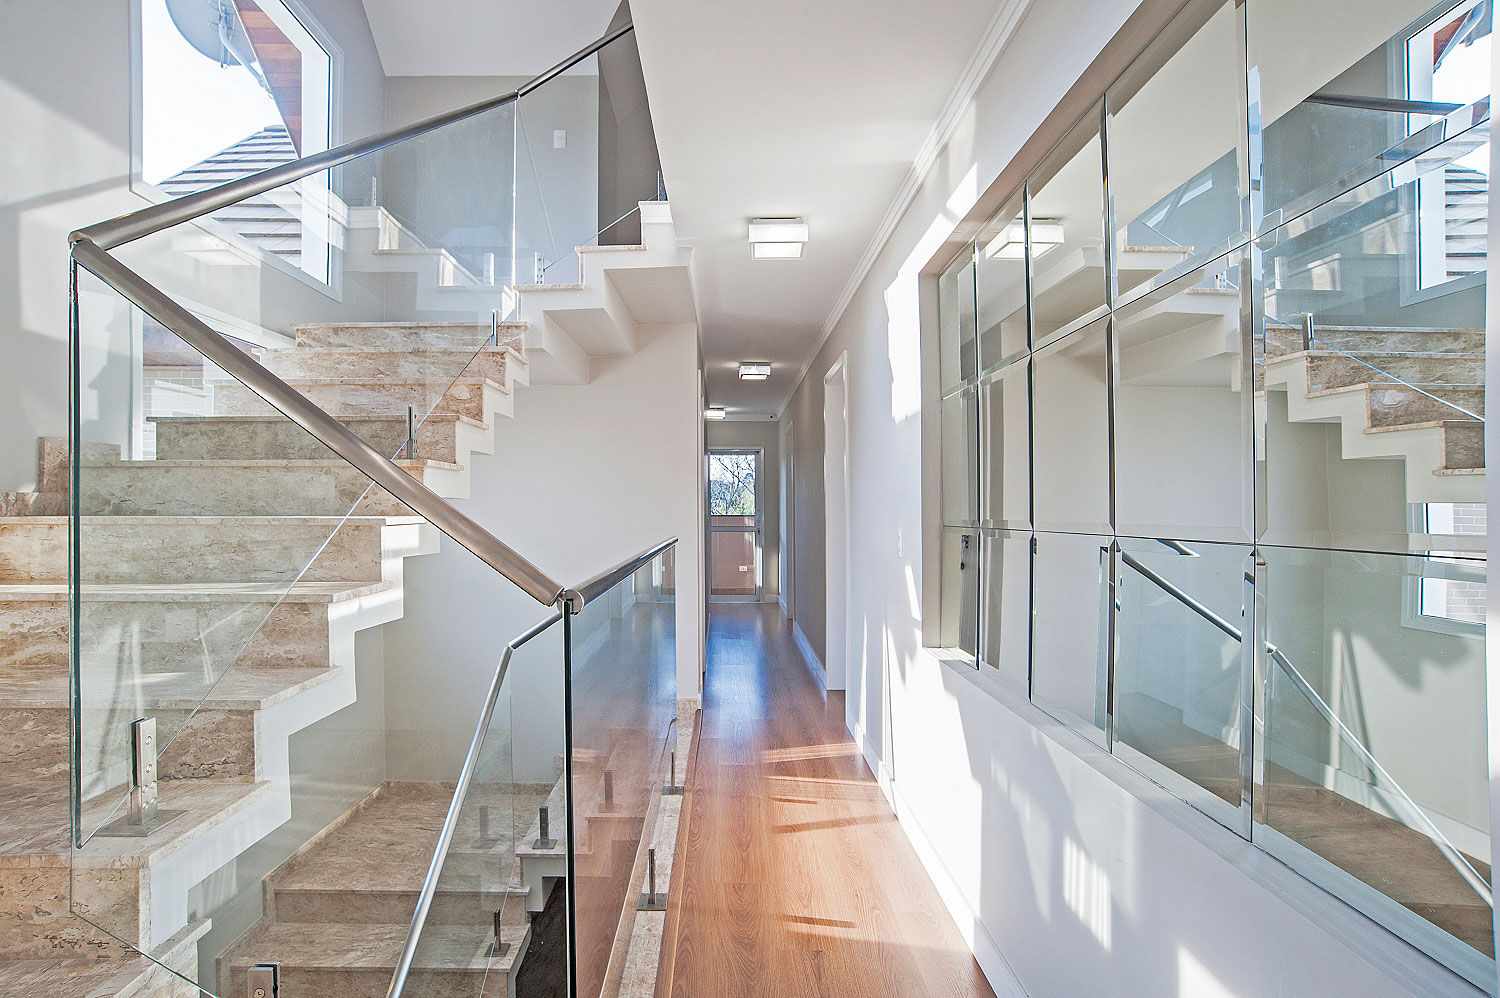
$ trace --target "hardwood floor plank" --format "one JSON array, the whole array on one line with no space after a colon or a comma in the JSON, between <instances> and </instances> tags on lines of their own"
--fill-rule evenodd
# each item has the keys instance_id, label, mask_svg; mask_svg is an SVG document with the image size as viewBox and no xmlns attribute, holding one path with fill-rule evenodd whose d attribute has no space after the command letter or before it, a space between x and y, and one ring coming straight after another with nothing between
<instances>
[{"instance_id":1,"label":"hardwood floor plank","mask_svg":"<svg viewBox=\"0 0 1500 998\"><path fill-rule=\"evenodd\" d=\"M679 857L681 879L670 900L659 992L662 998L701 998L705 996L812 998L993 994L844 725L842 694L825 695L791 638L790 626L775 605L725 604L710 616L707 680L698 739L689 773Z\"/></svg>"}]
</instances>

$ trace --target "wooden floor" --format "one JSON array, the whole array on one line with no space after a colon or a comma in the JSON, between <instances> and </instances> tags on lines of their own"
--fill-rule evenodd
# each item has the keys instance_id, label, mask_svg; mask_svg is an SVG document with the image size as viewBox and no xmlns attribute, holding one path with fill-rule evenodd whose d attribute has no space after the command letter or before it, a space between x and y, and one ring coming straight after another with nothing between
<instances>
[{"instance_id":1,"label":"wooden floor","mask_svg":"<svg viewBox=\"0 0 1500 998\"><path fill-rule=\"evenodd\" d=\"M704 708L679 849L680 876L674 873L658 993L663 998L845 996L852 998L993 995L845 728L841 693L826 696L792 639L790 626L775 605L724 604L710 615Z\"/></svg>"}]
</instances>

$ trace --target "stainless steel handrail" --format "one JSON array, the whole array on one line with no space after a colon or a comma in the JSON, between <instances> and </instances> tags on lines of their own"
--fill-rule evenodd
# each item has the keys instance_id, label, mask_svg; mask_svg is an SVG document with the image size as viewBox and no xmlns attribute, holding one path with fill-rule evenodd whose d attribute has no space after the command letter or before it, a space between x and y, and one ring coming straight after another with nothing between
<instances>
[{"instance_id":1,"label":"stainless steel handrail","mask_svg":"<svg viewBox=\"0 0 1500 998\"><path fill-rule=\"evenodd\" d=\"M491 720L514 652L562 619L563 611L558 609L508 643L504 649L486 698L476 730L459 775L455 792L438 837L431 862L418 898L410 929L387 993L389 998L400 995L407 979L456 829L465 799L475 774Z\"/></svg>"},{"instance_id":2,"label":"stainless steel handrail","mask_svg":"<svg viewBox=\"0 0 1500 998\"><path fill-rule=\"evenodd\" d=\"M541 603L554 606L563 594L563 587L514 550L406 472L354 432L302 395L168 296L85 237L73 243L73 260L112 288L321 441L336 454Z\"/></svg>"},{"instance_id":3,"label":"stainless steel handrail","mask_svg":"<svg viewBox=\"0 0 1500 998\"><path fill-rule=\"evenodd\" d=\"M1386 112L1426 114L1442 116L1460 109L1464 105L1448 103L1397 98L1316 92L1304 98L1303 102L1316 104Z\"/></svg>"},{"instance_id":4,"label":"stainless steel handrail","mask_svg":"<svg viewBox=\"0 0 1500 998\"><path fill-rule=\"evenodd\" d=\"M633 23L624 24L510 92L418 121L412 124L337 146L209 189L150 206L80 229L70 236L71 242L86 238L106 250L199 217L248 198L342 164L375 151L516 101L633 30Z\"/></svg>"},{"instance_id":5,"label":"stainless steel handrail","mask_svg":"<svg viewBox=\"0 0 1500 998\"><path fill-rule=\"evenodd\" d=\"M1338 716L1295 665L1270 641L1264 643L1268 655L1291 680L1294 686L1324 719L1339 732L1364 762L1411 810L1422 823L1425 832L1450 864L1488 905L1493 906L1494 900L1486 879L1480 876L1467 859L1446 837L1425 812L1379 762L1372 752ZM1239 642L1243 642L1243 633L1206 606L1144 565L1128 553L1120 551L1121 561L1214 626Z\"/></svg>"},{"instance_id":6,"label":"stainless steel handrail","mask_svg":"<svg viewBox=\"0 0 1500 998\"><path fill-rule=\"evenodd\" d=\"M590 603L648 562L677 543L678 537L672 537L609 569L590 580L562 593L560 598L567 601L573 614L579 613Z\"/></svg>"}]
</instances>

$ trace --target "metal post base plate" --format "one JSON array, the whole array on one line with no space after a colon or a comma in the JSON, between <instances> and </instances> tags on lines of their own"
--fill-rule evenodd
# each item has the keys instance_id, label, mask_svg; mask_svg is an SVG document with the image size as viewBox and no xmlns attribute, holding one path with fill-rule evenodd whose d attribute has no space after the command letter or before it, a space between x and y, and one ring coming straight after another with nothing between
<instances>
[{"instance_id":1,"label":"metal post base plate","mask_svg":"<svg viewBox=\"0 0 1500 998\"><path fill-rule=\"evenodd\" d=\"M667 893L658 892L653 899L652 895L648 893L641 893L637 911L648 912L666 912Z\"/></svg>"},{"instance_id":2,"label":"metal post base plate","mask_svg":"<svg viewBox=\"0 0 1500 998\"><path fill-rule=\"evenodd\" d=\"M93 834L98 837L143 838L149 836L177 817L187 812L183 810L158 810L155 818L147 824L132 824L128 816L118 818L99 829Z\"/></svg>"}]
</instances>

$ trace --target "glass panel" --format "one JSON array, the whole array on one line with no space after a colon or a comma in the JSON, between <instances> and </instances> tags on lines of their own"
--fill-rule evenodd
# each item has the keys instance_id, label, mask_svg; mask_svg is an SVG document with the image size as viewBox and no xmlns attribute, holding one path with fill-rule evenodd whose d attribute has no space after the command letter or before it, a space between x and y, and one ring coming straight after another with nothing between
<instances>
[{"instance_id":1,"label":"glass panel","mask_svg":"<svg viewBox=\"0 0 1500 998\"><path fill-rule=\"evenodd\" d=\"M1031 685L1033 702L1066 723L1082 728L1086 734L1103 745L1106 714L1108 647L1107 632L1108 568L1110 540L1107 536L1036 533L1033 572L1034 639Z\"/></svg>"},{"instance_id":2,"label":"glass panel","mask_svg":"<svg viewBox=\"0 0 1500 998\"><path fill-rule=\"evenodd\" d=\"M1027 273L1025 230L1022 197L1018 196L984 227L977 241L976 275L980 360L980 370L988 370L1024 354L1029 344L1026 279Z\"/></svg>"},{"instance_id":3,"label":"glass panel","mask_svg":"<svg viewBox=\"0 0 1500 998\"><path fill-rule=\"evenodd\" d=\"M1009 685L1023 694L1027 694L1030 674L1031 584L1031 535L1028 531L986 531L983 536L984 552L984 638L981 665L992 670Z\"/></svg>"},{"instance_id":4,"label":"glass panel","mask_svg":"<svg viewBox=\"0 0 1500 998\"><path fill-rule=\"evenodd\" d=\"M1114 212L1119 297L1164 273L1186 268L1249 236L1244 184L1245 165L1239 152L1244 141L1243 5L1231 2L1177 17L1168 31L1109 91L1109 186Z\"/></svg>"},{"instance_id":5,"label":"glass panel","mask_svg":"<svg viewBox=\"0 0 1500 998\"><path fill-rule=\"evenodd\" d=\"M980 485L978 465L979 445L979 420L978 389L971 387L942 401L942 416L943 518L945 523L957 525L978 523Z\"/></svg>"},{"instance_id":6,"label":"glass panel","mask_svg":"<svg viewBox=\"0 0 1500 998\"><path fill-rule=\"evenodd\" d=\"M419 935L403 995L451 994L490 995L514 977L523 955L565 943L565 932L553 931L545 915L549 901L557 906L562 897L552 898L548 880L563 868L564 787L556 776L564 729L561 710L543 708L542 702L560 705L560 696L540 697L542 689L559 693L564 631L560 618L511 654L494 712L484 730L475 768L460 808L455 831L436 882L436 892ZM542 964L551 987L566 989L566 967L536 959L526 969L533 978ZM546 834L554 844L541 841L541 808L548 809ZM515 712L518 691L526 707Z\"/></svg>"},{"instance_id":7,"label":"glass panel","mask_svg":"<svg viewBox=\"0 0 1500 998\"><path fill-rule=\"evenodd\" d=\"M551 357L522 355L523 327L514 323L515 293L510 289L512 109L506 105L359 158L332 171L283 186L205 218L175 226L120 247L116 257L215 329L243 341L256 360L389 456L409 457L408 428L416 429L415 456L447 463L457 475L455 443L498 407L528 361L545 368ZM136 344L139 389L130 399L134 424L130 456L149 460L164 428L179 438L193 433L191 421L206 415L239 417L246 439L281 416L251 392L195 358L180 356L157 324L146 321ZM326 287L299 269L296 255L310 252L311 232L328 251L330 270ZM266 222L271 205L299 212L302 236L295 247L284 246L285 232Z\"/></svg>"},{"instance_id":8,"label":"glass panel","mask_svg":"<svg viewBox=\"0 0 1500 998\"><path fill-rule=\"evenodd\" d=\"M1029 362L1023 360L982 384L979 389L984 398L985 442L983 461L984 495L982 509L986 526L1030 528L1031 455Z\"/></svg>"},{"instance_id":9,"label":"glass panel","mask_svg":"<svg viewBox=\"0 0 1500 998\"><path fill-rule=\"evenodd\" d=\"M960 650L972 657L977 651L980 601L980 566L979 537L977 531L948 528L943 531L940 632L939 643L941 647Z\"/></svg>"},{"instance_id":10,"label":"glass panel","mask_svg":"<svg viewBox=\"0 0 1500 998\"><path fill-rule=\"evenodd\" d=\"M1241 252L1236 252L1200 268L1116 311L1113 327L1120 366L1116 386L1116 509L1120 532L1146 536L1251 541L1251 434L1254 394L1246 389L1239 280Z\"/></svg>"},{"instance_id":11,"label":"glass panel","mask_svg":"<svg viewBox=\"0 0 1500 998\"><path fill-rule=\"evenodd\" d=\"M1153 763L1147 770L1231 827L1247 831L1238 815L1241 802L1241 711L1251 666L1250 644L1240 638L1246 633L1247 569L1253 566L1249 547L1207 544L1169 546L1155 541L1121 539L1117 570L1116 662L1114 672L1115 748L1131 760L1141 756ZM1230 634L1197 611L1189 599L1239 633Z\"/></svg>"},{"instance_id":12,"label":"glass panel","mask_svg":"<svg viewBox=\"0 0 1500 998\"><path fill-rule=\"evenodd\" d=\"M1110 527L1110 452L1107 331L1109 319L1102 319L1033 354L1033 455L1034 521L1038 529L1073 531L1108 531Z\"/></svg>"},{"instance_id":13,"label":"glass panel","mask_svg":"<svg viewBox=\"0 0 1500 998\"><path fill-rule=\"evenodd\" d=\"M1053 150L1029 182L1028 220L1032 273L1032 309L1034 341L1038 343L1106 303L1103 166L1099 136L1100 111L1096 108Z\"/></svg>"},{"instance_id":14,"label":"glass panel","mask_svg":"<svg viewBox=\"0 0 1500 998\"><path fill-rule=\"evenodd\" d=\"M942 393L947 395L977 373L978 365L976 338L976 289L974 263L974 248L970 244L950 265L939 278L939 362Z\"/></svg>"},{"instance_id":15,"label":"glass panel","mask_svg":"<svg viewBox=\"0 0 1500 998\"><path fill-rule=\"evenodd\" d=\"M1408 535L1408 503L1484 501L1483 422L1486 287L1483 274L1458 277L1425 291L1418 286L1425 235L1423 184L1448 177L1451 166L1470 155L1475 137L1473 133L1457 138L1262 238L1265 326L1263 337L1267 540L1273 543L1399 551L1422 546ZM1307 343L1306 316L1312 315L1312 341Z\"/></svg>"},{"instance_id":16,"label":"glass panel","mask_svg":"<svg viewBox=\"0 0 1500 998\"><path fill-rule=\"evenodd\" d=\"M1264 714L1264 760L1257 795L1257 834L1266 847L1408 938L1435 938L1426 922L1454 938L1426 948L1476 981L1494 975L1491 909L1470 884L1488 882L1489 831L1485 643L1483 630L1444 630L1425 625L1412 614L1422 579L1440 576L1483 586L1486 565L1477 559L1435 565L1425 558L1265 548L1266 639L1277 650L1269 656Z\"/></svg>"},{"instance_id":17,"label":"glass panel","mask_svg":"<svg viewBox=\"0 0 1500 998\"><path fill-rule=\"evenodd\" d=\"M1404 100L1443 102L1438 113L1468 105L1489 95L1491 4L1474 0L1434 7L1428 0L1400 0L1375 7L1357 0L1321 0L1317 3L1265 2L1248 6L1249 59L1259 71L1264 157L1264 202L1268 227L1294 215L1362 182L1410 153L1433 144L1424 132L1437 118L1436 114L1415 112ZM1385 153L1400 146L1407 152Z\"/></svg>"},{"instance_id":18,"label":"glass panel","mask_svg":"<svg viewBox=\"0 0 1500 998\"><path fill-rule=\"evenodd\" d=\"M622 918L633 920L638 897L646 890L646 851L652 842L657 806L669 779L669 752L676 743L677 692L676 681L675 599L661 591L661 556L569 618L568 659L573 715L569 778L572 827L574 941L579 995L597 998L606 987L607 972L620 973L631 933Z\"/></svg>"}]
</instances>

